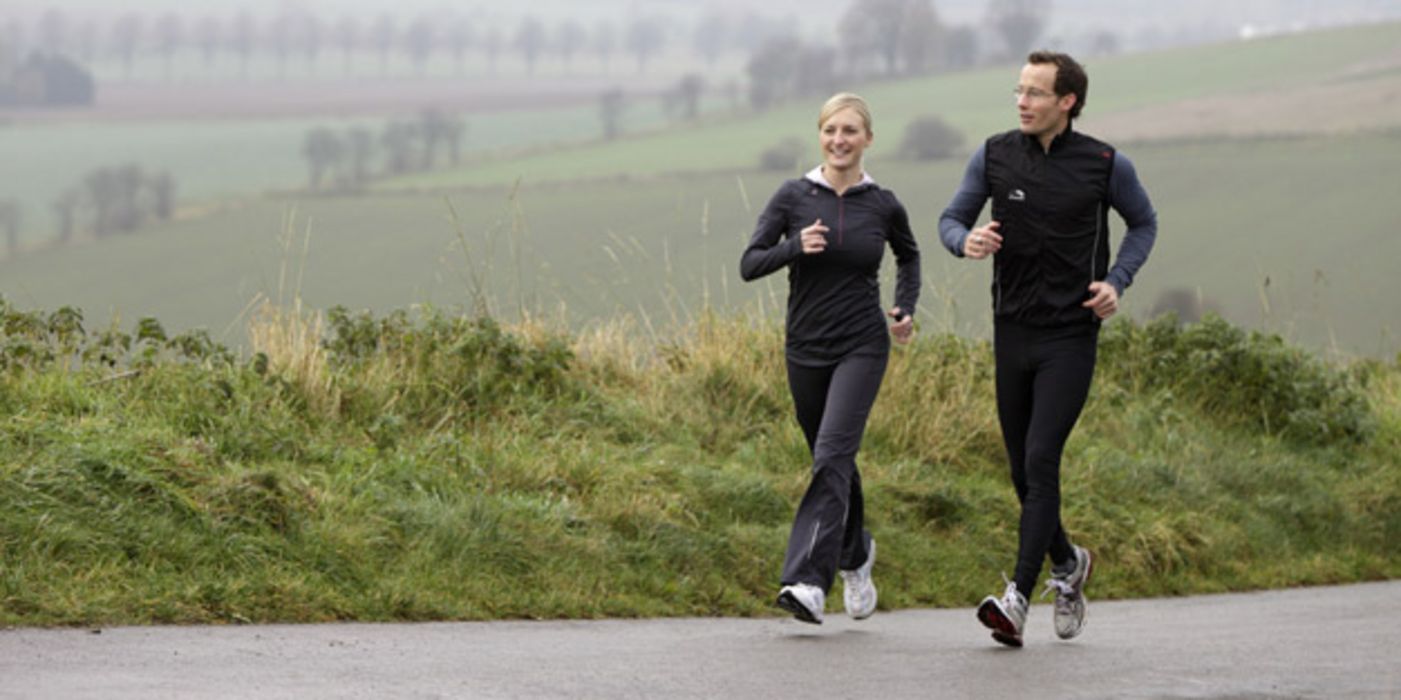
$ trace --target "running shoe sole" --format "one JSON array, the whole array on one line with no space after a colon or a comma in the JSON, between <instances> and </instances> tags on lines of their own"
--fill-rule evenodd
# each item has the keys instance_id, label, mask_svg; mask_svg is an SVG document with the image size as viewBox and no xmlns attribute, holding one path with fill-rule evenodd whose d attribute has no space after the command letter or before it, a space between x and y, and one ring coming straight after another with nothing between
<instances>
[{"instance_id":1,"label":"running shoe sole","mask_svg":"<svg viewBox=\"0 0 1401 700\"><path fill-rule=\"evenodd\" d=\"M797 620L808 623L822 625L822 621L815 618L810 610L805 606L795 597L790 593L784 592L780 594L777 600L778 607L792 614Z\"/></svg>"},{"instance_id":2,"label":"running shoe sole","mask_svg":"<svg viewBox=\"0 0 1401 700\"><path fill-rule=\"evenodd\" d=\"M982 603L977 611L978 620L992 631L992 637L998 642L1011 647L1019 648L1023 646L1022 638L1011 621L1002 612L996 604L995 599L989 598Z\"/></svg>"}]
</instances>

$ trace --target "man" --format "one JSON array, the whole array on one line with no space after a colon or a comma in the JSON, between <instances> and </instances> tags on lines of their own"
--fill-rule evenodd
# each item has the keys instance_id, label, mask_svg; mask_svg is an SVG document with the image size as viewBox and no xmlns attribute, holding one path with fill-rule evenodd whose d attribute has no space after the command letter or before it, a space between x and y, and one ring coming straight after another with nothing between
<instances>
[{"instance_id":1,"label":"man","mask_svg":"<svg viewBox=\"0 0 1401 700\"><path fill-rule=\"evenodd\" d=\"M971 158L958 192L940 219L940 238L955 256L977 259L993 256L994 355L998 414L1021 511L1016 571L1001 597L988 596L976 614L998 642L1020 648L1029 600L1046 555L1052 559L1052 574L1046 589L1056 593L1054 620L1057 636L1070 640L1082 631L1085 615L1084 589L1095 563L1089 550L1070 543L1060 521L1060 464L1063 448L1087 398L1095 365L1099 324L1117 311L1120 297L1150 253L1157 231L1156 215L1130 161L1111 146L1071 128L1085 105L1088 79L1083 68L1069 55L1039 50L1028 57L1015 92L1021 127L989 138ZM1112 207L1129 226L1111 269L1107 215ZM992 220L974 229L985 201L992 199Z\"/></svg>"}]
</instances>

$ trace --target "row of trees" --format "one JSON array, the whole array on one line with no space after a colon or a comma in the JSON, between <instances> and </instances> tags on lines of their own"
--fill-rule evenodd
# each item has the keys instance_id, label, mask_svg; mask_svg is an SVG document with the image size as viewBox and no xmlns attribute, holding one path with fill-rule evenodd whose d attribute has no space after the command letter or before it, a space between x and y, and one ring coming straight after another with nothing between
<instances>
[{"instance_id":1,"label":"row of trees","mask_svg":"<svg viewBox=\"0 0 1401 700\"><path fill-rule=\"evenodd\" d=\"M437 58L450 58L461 69L470 52L476 51L493 67L502 56L515 53L530 71L542 60L554 59L569 67L577 58L591 56L606 67L620 54L630 57L641 71L658 53L687 39L685 29L659 16L641 16L620 22L602 20L589 25L573 17L550 23L530 13L507 27L474 14L449 11L426 13L405 21L387 12L370 19L349 15L329 20L305 11L286 11L270 17L258 17L245 9L230 15L192 16L175 12L152 15L130 10L104 26L94 19L75 19L62 10L50 8L41 15L32 30L13 19L0 26L0 46L31 47L53 53L63 52L90 63L106 56L120 60L129 72L139 56L159 56L169 68L177 57L190 53L198 54L207 68L231 57L244 67L256 56L272 57L283 68L298 57L313 70L323 53L337 52L347 73L354 69L356 56L371 54L383 70L394 57L408 60L420 70ZM747 51L780 25L753 14L734 17L712 14L693 26L689 40L691 51L712 66L726 51Z\"/></svg>"},{"instance_id":2,"label":"row of trees","mask_svg":"<svg viewBox=\"0 0 1401 700\"><path fill-rule=\"evenodd\" d=\"M136 231L151 220L168 220L174 212L176 184L168 172L148 172L134 164L98 168L86 174L78 184L65 191L53 204L58 224L60 242L67 242L81 231L99 238Z\"/></svg>"},{"instance_id":3,"label":"row of trees","mask_svg":"<svg viewBox=\"0 0 1401 700\"><path fill-rule=\"evenodd\" d=\"M377 175L397 175L434 169L441 158L451 165L460 164L462 146L467 130L466 122L462 118L432 108L421 112L416 119L389 121L377 136L370 128L356 127L341 131L326 127L316 127L306 133L303 143L302 154L309 168L309 188L313 190L353 190L361 188ZM376 157L382 158L379 168L373 167Z\"/></svg>"}]
</instances>

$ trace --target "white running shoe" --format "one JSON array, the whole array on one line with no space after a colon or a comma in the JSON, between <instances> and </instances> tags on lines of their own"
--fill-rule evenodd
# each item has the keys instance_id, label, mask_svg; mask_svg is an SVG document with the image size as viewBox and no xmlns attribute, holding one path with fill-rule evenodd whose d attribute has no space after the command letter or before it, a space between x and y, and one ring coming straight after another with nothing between
<instances>
[{"instance_id":1,"label":"white running shoe","mask_svg":"<svg viewBox=\"0 0 1401 700\"><path fill-rule=\"evenodd\" d=\"M1028 601L1018 590L1014 582L1008 581L1002 597L988 596L977 609L977 617L987 627L992 630L992 637L997 641L1008 646L1023 647L1022 634L1027 614Z\"/></svg>"},{"instance_id":2,"label":"white running shoe","mask_svg":"<svg viewBox=\"0 0 1401 700\"><path fill-rule=\"evenodd\" d=\"M875 559L876 547L874 539L869 542L868 557L860 567L854 570L841 570L840 573L844 581L844 603L847 614L853 619L860 620L870 617L876 611L878 594L872 580L871 573Z\"/></svg>"},{"instance_id":3,"label":"white running shoe","mask_svg":"<svg viewBox=\"0 0 1401 700\"><path fill-rule=\"evenodd\" d=\"M1048 581L1043 597L1053 590L1057 593L1054 604L1054 624L1056 633L1059 638L1069 640L1080 634L1084 626L1086 614L1086 599L1084 595L1084 588L1090 578L1093 568L1093 558L1090 551L1075 545L1076 566L1069 574L1062 576L1054 575Z\"/></svg>"},{"instance_id":4,"label":"white running shoe","mask_svg":"<svg viewBox=\"0 0 1401 700\"><path fill-rule=\"evenodd\" d=\"M822 624L825 604L825 594L819 587L804 583L798 583L782 587L776 603L781 608L793 614L797 620L814 624Z\"/></svg>"}]
</instances>

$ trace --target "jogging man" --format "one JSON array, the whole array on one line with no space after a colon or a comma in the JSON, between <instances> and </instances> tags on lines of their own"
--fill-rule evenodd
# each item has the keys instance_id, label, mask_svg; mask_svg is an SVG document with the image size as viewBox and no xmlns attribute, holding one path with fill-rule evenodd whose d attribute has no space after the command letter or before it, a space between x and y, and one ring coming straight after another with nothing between
<instances>
[{"instance_id":1,"label":"jogging man","mask_svg":"<svg viewBox=\"0 0 1401 700\"><path fill-rule=\"evenodd\" d=\"M999 643L1022 647L1029 597L1048 553L1053 564L1046 592L1056 592L1054 621L1057 635L1064 640L1079 635L1085 620L1085 588L1095 563L1090 550L1072 545L1060 521L1060 465L1063 449L1087 398L1095 366L1100 323L1117 312L1120 298L1150 254L1157 232L1156 213L1128 158L1106 144L1071 128L1085 105L1088 79L1083 68L1069 55L1039 50L1029 55L1015 91L1020 128L990 137L971 157L961 185L939 222L942 241L955 256L979 260L993 255L993 300L996 401L1013 482L1021 507L1018 550L1014 576L1001 597L988 596L976 614ZM1107 214L1112 207L1129 227L1111 268ZM986 201L992 200L991 222L973 228Z\"/></svg>"}]
</instances>

